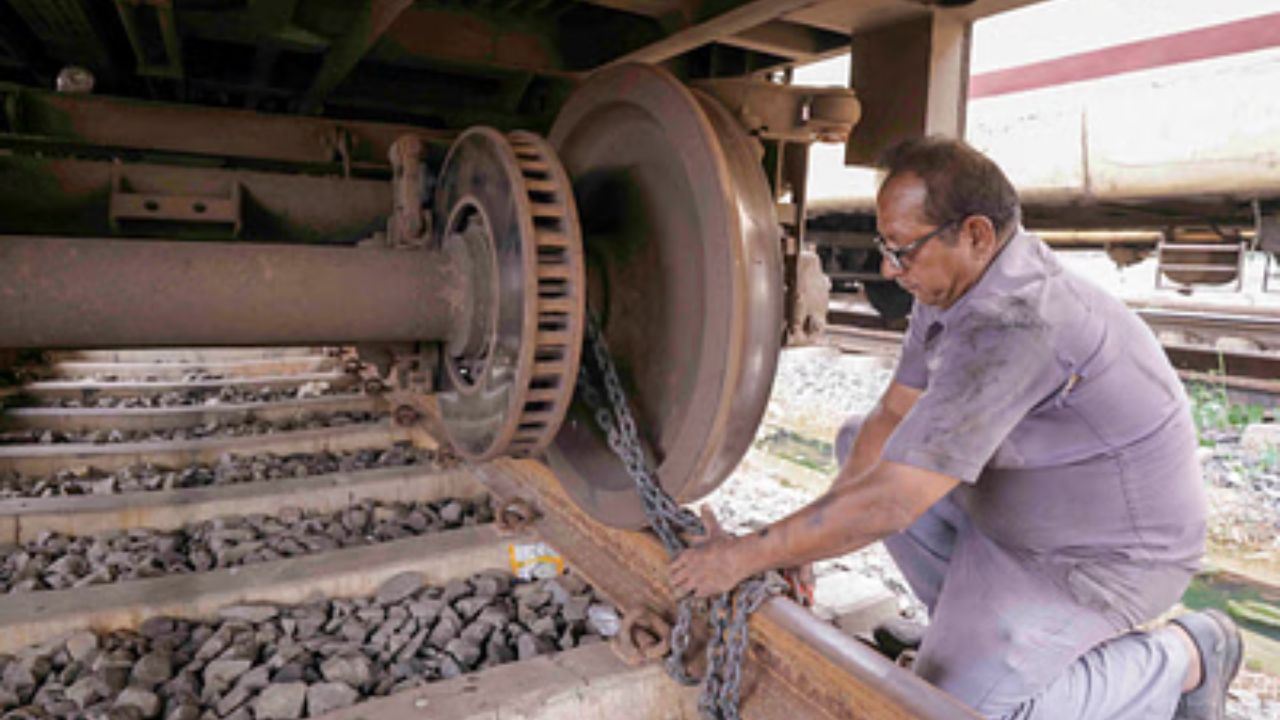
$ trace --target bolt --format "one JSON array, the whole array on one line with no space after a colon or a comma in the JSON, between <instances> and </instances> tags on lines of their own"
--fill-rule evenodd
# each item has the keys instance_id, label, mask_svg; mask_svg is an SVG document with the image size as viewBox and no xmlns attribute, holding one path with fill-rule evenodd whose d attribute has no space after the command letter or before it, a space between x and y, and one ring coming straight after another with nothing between
<instances>
[{"instance_id":1,"label":"bolt","mask_svg":"<svg viewBox=\"0 0 1280 720\"><path fill-rule=\"evenodd\" d=\"M495 518L495 523L500 531L512 533L526 529L536 521L540 515L535 507L528 501L522 498L514 498L500 505Z\"/></svg>"},{"instance_id":2,"label":"bolt","mask_svg":"<svg viewBox=\"0 0 1280 720\"><path fill-rule=\"evenodd\" d=\"M393 415L396 425L403 427L408 427L417 423L421 419L421 414L413 406L406 404L401 404L395 408Z\"/></svg>"}]
</instances>

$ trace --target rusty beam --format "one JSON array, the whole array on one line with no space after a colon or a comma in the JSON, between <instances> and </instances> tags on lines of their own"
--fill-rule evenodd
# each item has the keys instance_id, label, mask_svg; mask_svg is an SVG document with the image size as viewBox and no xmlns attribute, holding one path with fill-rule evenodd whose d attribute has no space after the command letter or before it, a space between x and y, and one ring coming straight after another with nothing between
<instances>
[{"instance_id":1,"label":"rusty beam","mask_svg":"<svg viewBox=\"0 0 1280 720\"><path fill-rule=\"evenodd\" d=\"M837 54L848 48L850 43L849 36L782 20L774 20L732 35L724 36L719 43L782 57L803 63L811 62Z\"/></svg>"},{"instance_id":2,"label":"rusty beam","mask_svg":"<svg viewBox=\"0 0 1280 720\"><path fill-rule=\"evenodd\" d=\"M69 95L14 86L0 86L12 134L126 151L165 152L269 163L325 164L340 167L344 161L357 167L374 167L389 170L388 153L391 145L400 135L416 134L444 147L452 140L453 134L406 125L273 115L237 110L212 109L101 96Z\"/></svg>"},{"instance_id":3,"label":"rusty beam","mask_svg":"<svg viewBox=\"0 0 1280 720\"><path fill-rule=\"evenodd\" d=\"M167 196L175 195L231 197L233 186L238 187L242 211L239 239L264 242L352 242L383 226L392 205L388 181L320 175L192 168L153 164L129 164L77 159L56 159L15 153L9 156L0 155L0 234L99 236L114 234L110 212L112 196L123 184L128 192ZM115 218L120 230L134 236L157 235L187 239L231 239L226 225L131 222ZM34 146L53 155L58 148Z\"/></svg>"},{"instance_id":4,"label":"rusty beam","mask_svg":"<svg viewBox=\"0 0 1280 720\"><path fill-rule=\"evenodd\" d=\"M794 11L814 4L814 0L753 0L716 15L709 19L678 31L663 39L623 55L611 61L609 65L632 62L649 63L661 63L707 44L720 41L724 38L748 31L775 20Z\"/></svg>"},{"instance_id":5,"label":"rusty beam","mask_svg":"<svg viewBox=\"0 0 1280 720\"><path fill-rule=\"evenodd\" d=\"M534 23L507 25L495 20L440 9L416 8L411 12L405 13L395 25L386 32L385 42L369 55L369 60L409 68L428 68L434 66L456 73L459 66L473 65L483 68L481 75L490 76L500 72L534 72L548 76L572 78L574 74L565 70L561 56L546 36L533 30Z\"/></svg>"},{"instance_id":6,"label":"rusty beam","mask_svg":"<svg viewBox=\"0 0 1280 720\"><path fill-rule=\"evenodd\" d=\"M179 80L184 76L181 41L177 28L172 0L115 0L116 9L134 52L136 60L136 72L139 76ZM160 43L155 45L157 37Z\"/></svg>"},{"instance_id":7,"label":"rusty beam","mask_svg":"<svg viewBox=\"0 0 1280 720\"><path fill-rule=\"evenodd\" d=\"M675 16L688 18L692 16L700 0L584 0L588 4L656 19Z\"/></svg>"},{"instance_id":8,"label":"rusty beam","mask_svg":"<svg viewBox=\"0 0 1280 720\"><path fill-rule=\"evenodd\" d=\"M340 84L404 11L413 6L413 0L368 0L367 4L363 7L347 33L336 41L326 54L323 62L300 103L300 112L308 114L318 112L329 93Z\"/></svg>"},{"instance_id":9,"label":"rusty beam","mask_svg":"<svg viewBox=\"0 0 1280 720\"><path fill-rule=\"evenodd\" d=\"M328 343L443 340L453 325L453 315L461 309L456 293L466 290L450 257L441 252L365 248L27 237L0 238L0 294L6 311L0 317L0 347L38 347L45 348L324 344Z\"/></svg>"},{"instance_id":10,"label":"rusty beam","mask_svg":"<svg viewBox=\"0 0 1280 720\"><path fill-rule=\"evenodd\" d=\"M943 134L961 138L964 134L971 24L956 14L934 13L853 35L851 63L851 85L863 102L864 112L848 141L846 164L871 165L885 149L903 140L927 134Z\"/></svg>"},{"instance_id":11,"label":"rusty beam","mask_svg":"<svg viewBox=\"0 0 1280 720\"><path fill-rule=\"evenodd\" d=\"M849 718L951 720L977 717L965 706L784 598L775 598L751 618L751 642L743 682L743 717L750 719L779 718L794 720ZM517 497L531 504L540 515L535 524L536 533L563 554L570 565L587 577L598 590L629 614L646 609L672 619L674 603L668 586L666 553L651 534L608 528L591 519L564 493L552 472L539 462L502 460L479 467L476 475L504 503Z\"/></svg>"}]
</instances>

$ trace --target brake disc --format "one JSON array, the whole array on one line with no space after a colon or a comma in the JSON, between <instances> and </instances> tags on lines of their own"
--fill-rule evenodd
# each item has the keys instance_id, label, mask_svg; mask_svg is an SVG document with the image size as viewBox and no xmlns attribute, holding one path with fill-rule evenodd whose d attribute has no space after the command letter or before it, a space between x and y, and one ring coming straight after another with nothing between
<instances>
[{"instance_id":1,"label":"brake disc","mask_svg":"<svg viewBox=\"0 0 1280 720\"><path fill-rule=\"evenodd\" d=\"M442 386L437 396L443 423L453 447L468 460L485 460L501 454L520 456L540 452L552 440L570 403L582 344L585 288L580 236L572 193L564 171L547 141L530 133L516 132L505 135L487 127L469 129L455 141L442 168L435 199L439 242L463 269L455 314L465 317L445 344Z\"/></svg>"},{"instance_id":2,"label":"brake disc","mask_svg":"<svg viewBox=\"0 0 1280 720\"><path fill-rule=\"evenodd\" d=\"M568 99L553 127L549 138L574 185L586 261L589 311L599 320L662 487L679 502L693 501L720 486L748 448L768 400L784 327L780 232L772 197L759 160L759 147L716 100L688 88L666 72L648 65L624 65L595 74ZM575 399L546 457L571 496L595 518L612 526L639 528L647 524L634 485L580 400Z\"/></svg>"}]
</instances>

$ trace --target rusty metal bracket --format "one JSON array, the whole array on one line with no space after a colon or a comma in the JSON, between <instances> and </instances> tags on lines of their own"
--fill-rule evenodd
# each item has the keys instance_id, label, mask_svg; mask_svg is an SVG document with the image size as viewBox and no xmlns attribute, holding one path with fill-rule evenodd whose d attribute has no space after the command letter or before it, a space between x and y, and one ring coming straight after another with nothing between
<instances>
[{"instance_id":1,"label":"rusty metal bracket","mask_svg":"<svg viewBox=\"0 0 1280 720\"><path fill-rule=\"evenodd\" d=\"M188 194L168 194L134 191L123 168L118 168L113 172L108 214L109 226L118 233L140 224L164 224L165 229L175 225L225 226L230 237L239 237L243 225L242 214L241 189L238 182L231 182L227 196Z\"/></svg>"},{"instance_id":2,"label":"rusty metal bracket","mask_svg":"<svg viewBox=\"0 0 1280 720\"><path fill-rule=\"evenodd\" d=\"M637 609L624 611L622 624L619 632L611 641L613 649L627 664L634 666L661 659L667 655L670 649L671 624L651 609L642 607Z\"/></svg>"},{"instance_id":3,"label":"rusty metal bracket","mask_svg":"<svg viewBox=\"0 0 1280 720\"><path fill-rule=\"evenodd\" d=\"M691 86L713 96L729 109L751 134L766 139L806 143L815 142L844 143L861 115L861 106L852 90L832 87L823 88L786 85L750 78L718 78L693 82Z\"/></svg>"},{"instance_id":4,"label":"rusty metal bracket","mask_svg":"<svg viewBox=\"0 0 1280 720\"><path fill-rule=\"evenodd\" d=\"M393 419L396 425L402 427L409 427L414 425L422 418L422 414L414 406L407 404L398 404L393 411Z\"/></svg>"},{"instance_id":5,"label":"rusty metal bracket","mask_svg":"<svg viewBox=\"0 0 1280 720\"><path fill-rule=\"evenodd\" d=\"M180 79L184 76L181 42L176 25L174 8L172 0L116 0L115 5L137 60L137 73L142 76L172 79ZM161 41L159 45L154 44L156 37Z\"/></svg>"},{"instance_id":6,"label":"rusty metal bracket","mask_svg":"<svg viewBox=\"0 0 1280 720\"><path fill-rule=\"evenodd\" d=\"M425 245L431 236L433 224L430 203L434 190L434 177L425 161L426 146L422 138L414 135L406 135L397 139L390 148L389 157L393 172L392 184L393 188L394 210L388 222L388 243L393 247L420 247Z\"/></svg>"},{"instance_id":7,"label":"rusty metal bracket","mask_svg":"<svg viewBox=\"0 0 1280 720\"><path fill-rule=\"evenodd\" d=\"M541 514L531 501L522 497L514 497L498 502L495 514L495 524L499 531L505 533L517 533L528 529L534 525L541 516Z\"/></svg>"},{"instance_id":8,"label":"rusty metal bracket","mask_svg":"<svg viewBox=\"0 0 1280 720\"><path fill-rule=\"evenodd\" d=\"M826 317L830 294L830 279L823 271L820 259L816 252L803 248L794 257L794 265L788 265L788 270L794 270L794 275L788 276L787 321L784 343L788 346L799 346L813 344L825 333Z\"/></svg>"}]
</instances>

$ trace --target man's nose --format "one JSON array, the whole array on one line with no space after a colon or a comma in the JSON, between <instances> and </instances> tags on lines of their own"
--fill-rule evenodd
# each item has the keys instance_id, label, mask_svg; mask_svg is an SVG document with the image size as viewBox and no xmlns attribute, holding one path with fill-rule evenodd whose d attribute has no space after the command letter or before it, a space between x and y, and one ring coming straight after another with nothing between
<instances>
[{"instance_id":1,"label":"man's nose","mask_svg":"<svg viewBox=\"0 0 1280 720\"><path fill-rule=\"evenodd\" d=\"M904 271L891 262L887 256L881 254L880 273L888 280L893 280L902 275Z\"/></svg>"}]
</instances>

